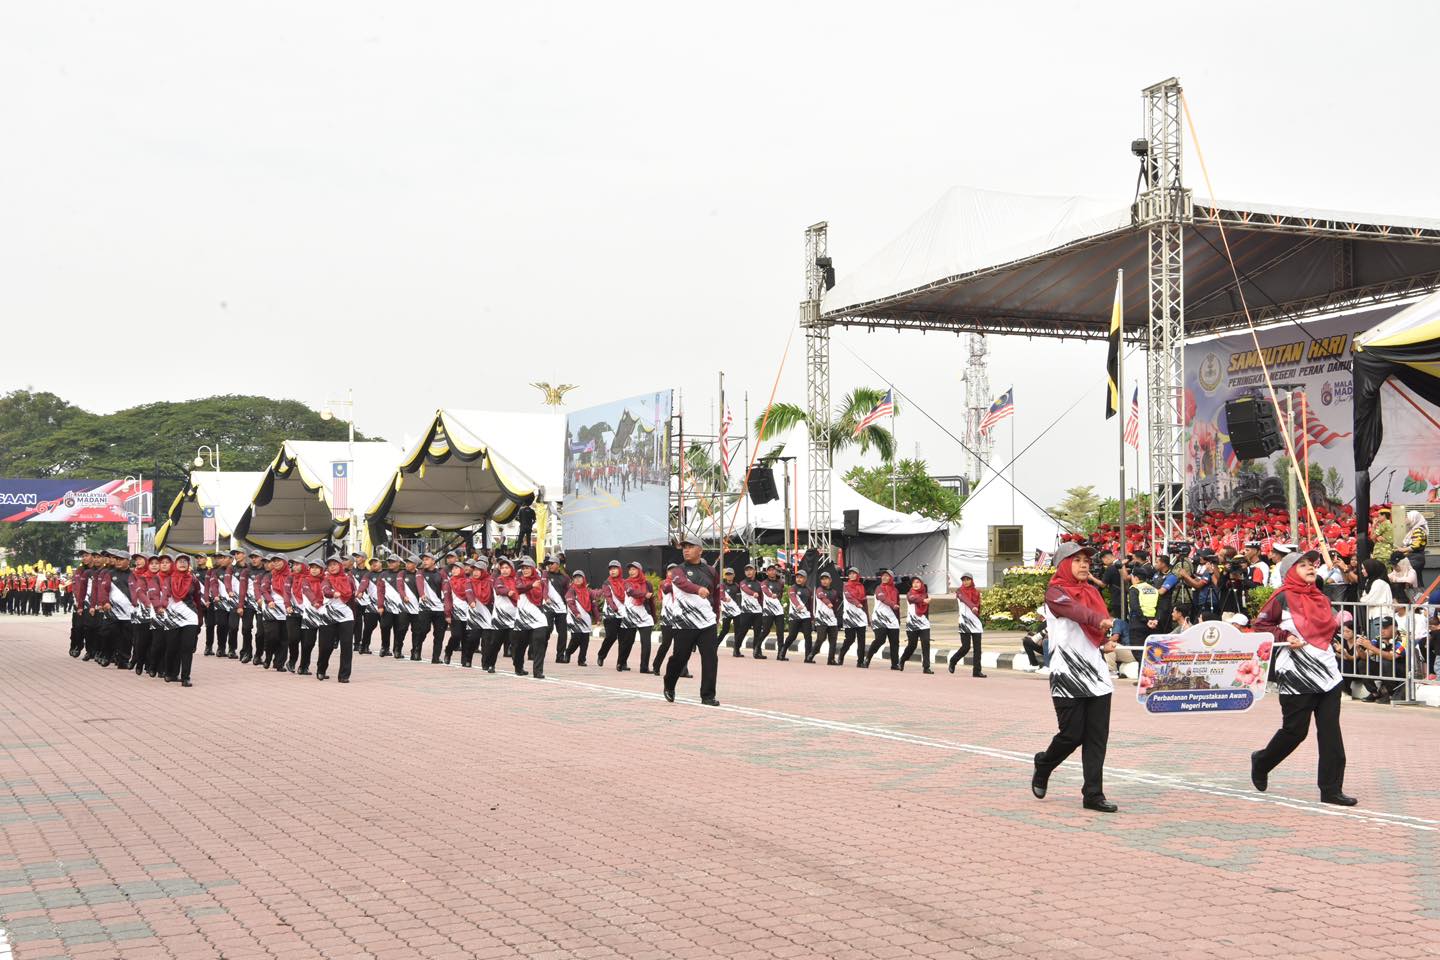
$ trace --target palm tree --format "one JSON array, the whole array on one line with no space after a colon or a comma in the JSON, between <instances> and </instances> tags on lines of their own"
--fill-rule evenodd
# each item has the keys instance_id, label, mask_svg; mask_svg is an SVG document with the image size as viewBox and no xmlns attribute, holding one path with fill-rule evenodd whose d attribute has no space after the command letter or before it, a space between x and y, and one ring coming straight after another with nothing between
<instances>
[{"instance_id":1,"label":"palm tree","mask_svg":"<svg viewBox=\"0 0 1440 960\"><path fill-rule=\"evenodd\" d=\"M875 424L868 425L856 437L855 426L888 394L886 389L857 387L844 396L833 412L830 423L818 427L827 438L832 461L839 452L857 444L862 453L868 453L873 447L887 463L896 455L895 437L886 427ZM811 423L807 410L801 406L789 403L775 403L769 409L768 419L763 411L755 420L756 437L761 441L785 433L802 423L813 434L817 427ZM759 458L763 462L770 462L782 454L785 445L781 441Z\"/></svg>"}]
</instances>

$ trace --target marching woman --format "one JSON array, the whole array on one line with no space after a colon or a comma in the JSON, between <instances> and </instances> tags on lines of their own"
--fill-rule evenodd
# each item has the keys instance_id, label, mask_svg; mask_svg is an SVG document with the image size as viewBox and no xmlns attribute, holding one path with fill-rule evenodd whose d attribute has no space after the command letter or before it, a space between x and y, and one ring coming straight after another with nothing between
<instances>
[{"instance_id":1,"label":"marching woman","mask_svg":"<svg viewBox=\"0 0 1440 960\"><path fill-rule=\"evenodd\" d=\"M516 604L519 597L518 585L511 562L505 558L498 558L493 588L493 616L494 628L482 657L482 664L487 673L494 673L501 649L509 651L512 643L511 632L517 628L517 611Z\"/></svg>"},{"instance_id":2,"label":"marching woman","mask_svg":"<svg viewBox=\"0 0 1440 960\"><path fill-rule=\"evenodd\" d=\"M875 639L864 658L863 666L867 668L875 655L887 641L892 670L901 670L898 658L899 624L899 594L893 578L893 572L887 568L879 570L880 582L875 589L874 622Z\"/></svg>"},{"instance_id":3,"label":"marching woman","mask_svg":"<svg viewBox=\"0 0 1440 960\"><path fill-rule=\"evenodd\" d=\"M921 650L923 673L933 674L930 651L931 629L928 617L929 603L928 588L922 579L914 577L907 595L907 619L906 624L907 644L899 660L899 669L903 670L918 643Z\"/></svg>"},{"instance_id":4,"label":"marching woman","mask_svg":"<svg viewBox=\"0 0 1440 960\"><path fill-rule=\"evenodd\" d=\"M283 671L286 665L287 645L287 628L290 605L289 576L288 565L283 557L272 555L268 560L270 570L261 580L261 600L264 606L264 618L262 626L264 652L263 661L258 652L255 661L265 669L273 668L277 671Z\"/></svg>"},{"instance_id":5,"label":"marching woman","mask_svg":"<svg viewBox=\"0 0 1440 960\"><path fill-rule=\"evenodd\" d=\"M795 573L795 583L790 586L788 593L789 612L788 619L790 624L788 633L781 644L777 659L783 661L788 660L788 653L798 637L803 633L804 641L803 650L808 660L813 643L812 623L813 619L812 609L814 601L813 590L808 584L808 573L803 569L798 569Z\"/></svg>"},{"instance_id":6,"label":"marching woman","mask_svg":"<svg viewBox=\"0 0 1440 960\"><path fill-rule=\"evenodd\" d=\"M482 650L482 667L485 645L492 641L494 630L494 601L493 582L490 575L488 561L481 556L471 564L470 603L470 621L466 636L466 645L462 647L462 666L471 666L476 649Z\"/></svg>"},{"instance_id":7,"label":"marching woman","mask_svg":"<svg viewBox=\"0 0 1440 960\"><path fill-rule=\"evenodd\" d=\"M516 626L512 633L512 660L516 676L528 676L524 663L528 652L532 663L531 671L536 679L543 679L550 624L544 609L548 580L539 576L533 558L527 555L521 559L522 575L517 585L518 595L516 602Z\"/></svg>"},{"instance_id":8,"label":"marching woman","mask_svg":"<svg viewBox=\"0 0 1440 960\"><path fill-rule=\"evenodd\" d=\"M136 553L132 558L132 569L130 579L130 598L134 609L131 664L137 676L143 673L150 649L153 622L149 605L151 585L151 577L147 557Z\"/></svg>"},{"instance_id":9,"label":"marching woman","mask_svg":"<svg viewBox=\"0 0 1440 960\"><path fill-rule=\"evenodd\" d=\"M597 661L600 667L604 666L605 659L614 644L618 642L620 635L625 603L625 589L622 566L618 560L611 560L608 565L607 579L602 589L603 601L603 623L604 639L600 648Z\"/></svg>"},{"instance_id":10,"label":"marching woman","mask_svg":"<svg viewBox=\"0 0 1440 960\"><path fill-rule=\"evenodd\" d=\"M565 658L567 663L578 652L578 665L586 666L590 638L593 627L593 618L596 608L596 592L591 590L584 571L576 569L571 578L571 586L567 589L565 599L568 616L569 638L561 638L561 643L566 645Z\"/></svg>"},{"instance_id":11,"label":"marching woman","mask_svg":"<svg viewBox=\"0 0 1440 960\"><path fill-rule=\"evenodd\" d=\"M294 673L297 666L305 621L303 598L305 583L308 579L307 567L302 560L294 559L288 565L288 578L286 582L289 604L286 625L285 645L281 653L284 670Z\"/></svg>"},{"instance_id":12,"label":"marching woman","mask_svg":"<svg viewBox=\"0 0 1440 960\"><path fill-rule=\"evenodd\" d=\"M189 557L182 554L174 563L174 569L168 579L169 598L168 603L168 622L174 626L167 632L166 651L166 682L180 682L183 687L191 687L191 667L197 644L204 607L200 580L191 574Z\"/></svg>"},{"instance_id":13,"label":"marching woman","mask_svg":"<svg viewBox=\"0 0 1440 960\"><path fill-rule=\"evenodd\" d=\"M785 620L782 599L785 585L780 575L780 566L772 562L765 568L765 575L759 582L762 605L762 610L754 644L754 659L768 659L763 652L764 643L774 628L777 657L784 640Z\"/></svg>"},{"instance_id":14,"label":"marching woman","mask_svg":"<svg viewBox=\"0 0 1440 960\"><path fill-rule=\"evenodd\" d=\"M316 671L317 681L327 680L331 652L338 646L340 653L338 683L349 683L354 645L354 612L351 604L354 598L355 584L338 557L331 557L326 563L326 571L320 581L321 621L318 631L319 639L319 654Z\"/></svg>"},{"instance_id":15,"label":"marching woman","mask_svg":"<svg viewBox=\"0 0 1440 960\"><path fill-rule=\"evenodd\" d=\"M1283 723L1265 748L1251 754L1251 780L1257 791L1267 790L1269 773L1296 749L1307 736L1312 715L1315 720L1319 756L1317 780L1323 803L1353 807L1358 801L1342 792L1346 760L1339 719L1344 681L1332 646L1339 624L1328 599L1316 582L1320 553L1311 551L1288 557L1280 564L1281 585L1266 603L1253 624L1255 631L1272 634L1278 647L1271 676L1280 698Z\"/></svg>"},{"instance_id":16,"label":"marching woman","mask_svg":"<svg viewBox=\"0 0 1440 960\"><path fill-rule=\"evenodd\" d=\"M973 646L974 654L972 677L983 678L981 644L983 626L980 617L981 598L971 575L966 573L961 576L961 585L956 592L961 644L950 656L948 667L952 675Z\"/></svg>"},{"instance_id":17,"label":"marching woman","mask_svg":"<svg viewBox=\"0 0 1440 960\"><path fill-rule=\"evenodd\" d=\"M846 571L846 580L842 593L842 619L845 641L836 660L841 666L853 643L857 653L857 667L866 668L866 629L869 625L866 601L866 591L857 568L849 567Z\"/></svg>"},{"instance_id":18,"label":"marching woman","mask_svg":"<svg viewBox=\"0 0 1440 960\"><path fill-rule=\"evenodd\" d=\"M731 631L740 612L740 587L735 581L734 569L726 567L723 572L723 577L721 601L721 612L722 622L718 637L718 643L723 645L725 636Z\"/></svg>"},{"instance_id":19,"label":"marching woman","mask_svg":"<svg viewBox=\"0 0 1440 960\"><path fill-rule=\"evenodd\" d=\"M629 564L625 587L626 600L621 631L618 671L629 671L628 660L637 632L641 643L641 673L649 673L651 634L654 623L652 610L653 591L645 576L643 566L636 560Z\"/></svg>"},{"instance_id":20,"label":"marching woman","mask_svg":"<svg viewBox=\"0 0 1440 960\"><path fill-rule=\"evenodd\" d=\"M763 605L761 583L755 576L756 569L754 564L745 564L743 577L739 583L739 600L740 612L735 621L735 645L733 655L739 657L743 655L743 646L746 635L753 629L756 635L754 650L755 658L763 658L758 624L762 615Z\"/></svg>"},{"instance_id":21,"label":"marching woman","mask_svg":"<svg viewBox=\"0 0 1440 960\"><path fill-rule=\"evenodd\" d=\"M298 602L301 621L299 630L300 648L297 675L310 676L310 665L320 629L325 623L324 611L325 601L323 594L324 578L324 565L316 558L310 561L298 579L299 589L295 591Z\"/></svg>"},{"instance_id":22,"label":"marching woman","mask_svg":"<svg viewBox=\"0 0 1440 960\"><path fill-rule=\"evenodd\" d=\"M445 594L445 619L449 629L449 641L445 649L444 661L447 665L451 664L455 649L461 649L462 667L468 667L470 658L466 653L469 636L470 606L473 597L471 567L465 563L458 563L451 569Z\"/></svg>"},{"instance_id":23,"label":"marching woman","mask_svg":"<svg viewBox=\"0 0 1440 960\"><path fill-rule=\"evenodd\" d=\"M173 627L169 617L171 581L174 570L172 558L166 555L151 558L151 568L156 571L150 579L148 600L152 612L153 622L149 653L145 667L147 676L154 678L165 674L168 647Z\"/></svg>"},{"instance_id":24,"label":"marching woman","mask_svg":"<svg viewBox=\"0 0 1440 960\"><path fill-rule=\"evenodd\" d=\"M835 665L838 642L838 614L842 601L840 594L832 585L832 575L826 570L820 574L819 585L814 594L814 611L815 639L813 647L806 649L805 662L812 663L820 650L828 644L827 665Z\"/></svg>"},{"instance_id":25,"label":"marching woman","mask_svg":"<svg viewBox=\"0 0 1440 960\"><path fill-rule=\"evenodd\" d=\"M1038 800L1045 798L1051 773L1077 748L1081 748L1084 781L1082 791L1084 808L1109 813L1119 809L1103 793L1103 768L1108 739L1113 684L1103 655L1116 648L1116 641L1109 634L1114 625L1102 598L1089 579L1091 547L1068 540L1056 552L1056 571L1047 588L1043 607L1052 648L1050 690L1059 728L1046 750L1035 755L1031 790Z\"/></svg>"},{"instance_id":26,"label":"marching woman","mask_svg":"<svg viewBox=\"0 0 1440 960\"><path fill-rule=\"evenodd\" d=\"M665 656L670 650L674 625L673 613L674 599L671 584L671 577L678 564L672 563L667 566L661 589L660 643L654 659L653 674L661 675Z\"/></svg>"}]
</instances>

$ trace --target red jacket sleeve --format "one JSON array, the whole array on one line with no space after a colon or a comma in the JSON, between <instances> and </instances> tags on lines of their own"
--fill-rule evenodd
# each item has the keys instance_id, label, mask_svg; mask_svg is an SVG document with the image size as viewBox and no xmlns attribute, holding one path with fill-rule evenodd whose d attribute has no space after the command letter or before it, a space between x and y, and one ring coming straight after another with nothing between
<instances>
[{"instance_id":1,"label":"red jacket sleeve","mask_svg":"<svg viewBox=\"0 0 1440 960\"><path fill-rule=\"evenodd\" d=\"M1048 607L1057 615L1084 625L1099 626L1104 620L1109 618L1108 612L1094 610L1080 603L1065 590L1052 584L1046 591L1045 600ZM1095 645L1101 647L1105 641L1100 642Z\"/></svg>"}]
</instances>

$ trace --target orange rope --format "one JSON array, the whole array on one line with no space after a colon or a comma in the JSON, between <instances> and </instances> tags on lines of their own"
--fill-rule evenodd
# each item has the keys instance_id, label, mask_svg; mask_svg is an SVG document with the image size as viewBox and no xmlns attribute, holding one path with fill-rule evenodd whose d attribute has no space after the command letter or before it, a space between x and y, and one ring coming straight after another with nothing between
<instances>
[{"instance_id":1,"label":"orange rope","mask_svg":"<svg viewBox=\"0 0 1440 960\"><path fill-rule=\"evenodd\" d=\"M1284 421L1268 366L1249 309L1224 225L1217 216L1215 220L1226 256L1234 278L1237 291L1276 416L1277 423ZM1188 101L1181 91L1180 100L1212 204L1216 202L1215 194ZM1333 563L1328 544L1323 531L1320 527L1310 495L1307 475L1301 487L1310 523L1318 538L1321 551L1328 566ZM1300 469L1299 458L1296 453L1294 439L1288 430L1282 432L1292 471ZM1368 528L1368 518L1357 518L1357 522L1366 523Z\"/></svg>"}]
</instances>

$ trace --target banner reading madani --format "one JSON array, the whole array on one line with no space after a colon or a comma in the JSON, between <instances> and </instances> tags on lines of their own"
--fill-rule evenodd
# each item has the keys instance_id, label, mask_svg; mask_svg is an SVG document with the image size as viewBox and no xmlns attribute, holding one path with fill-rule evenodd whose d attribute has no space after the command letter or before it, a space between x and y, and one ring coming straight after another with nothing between
<instances>
[{"instance_id":1,"label":"banner reading madani","mask_svg":"<svg viewBox=\"0 0 1440 960\"><path fill-rule=\"evenodd\" d=\"M1265 633L1244 633L1228 623L1211 621L1197 624L1179 634L1153 635L1146 639L1137 688L1137 700L1151 713L1208 713L1220 711L1246 711L1264 697L1272 637Z\"/></svg>"}]
</instances>

